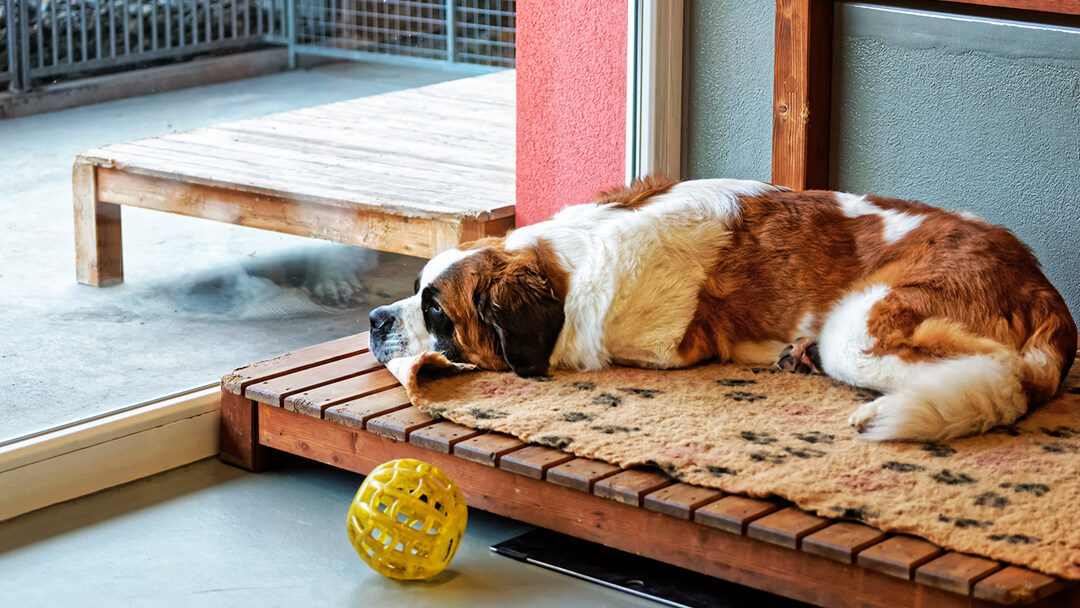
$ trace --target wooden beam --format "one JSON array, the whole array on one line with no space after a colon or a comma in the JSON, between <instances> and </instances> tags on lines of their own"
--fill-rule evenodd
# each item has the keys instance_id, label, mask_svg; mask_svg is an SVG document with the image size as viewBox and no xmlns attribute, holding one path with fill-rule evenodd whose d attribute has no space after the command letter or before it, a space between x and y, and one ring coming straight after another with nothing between
<instances>
[{"instance_id":1,"label":"wooden beam","mask_svg":"<svg viewBox=\"0 0 1080 608\"><path fill-rule=\"evenodd\" d=\"M290 234L324 239L348 244L421 257L431 257L466 240L502 234L513 227L513 216L486 221L441 219L402 216L391 211L385 213L280 196L269 196L232 187L185 182L182 178L146 175L113 168L98 167L96 191L100 206L119 209L118 205L132 206Z\"/></svg>"},{"instance_id":2,"label":"wooden beam","mask_svg":"<svg viewBox=\"0 0 1080 608\"><path fill-rule=\"evenodd\" d=\"M398 458L418 458L442 468L460 487L471 508L477 508L734 582L809 603L826 606L939 607L988 607L992 604L843 563L774 545L612 500L602 500L589 493L472 462L465 459L260 403L257 424L260 444L362 474L384 462Z\"/></svg>"},{"instance_id":3,"label":"wooden beam","mask_svg":"<svg viewBox=\"0 0 1080 608\"><path fill-rule=\"evenodd\" d=\"M775 184L798 190L828 188L829 170L828 164L833 0L776 0L772 166L772 180Z\"/></svg>"},{"instance_id":4,"label":"wooden beam","mask_svg":"<svg viewBox=\"0 0 1080 608\"><path fill-rule=\"evenodd\" d=\"M1080 3L1076 0L941 0L946 2L984 6L1027 10L1070 15L1080 15Z\"/></svg>"}]
</instances>

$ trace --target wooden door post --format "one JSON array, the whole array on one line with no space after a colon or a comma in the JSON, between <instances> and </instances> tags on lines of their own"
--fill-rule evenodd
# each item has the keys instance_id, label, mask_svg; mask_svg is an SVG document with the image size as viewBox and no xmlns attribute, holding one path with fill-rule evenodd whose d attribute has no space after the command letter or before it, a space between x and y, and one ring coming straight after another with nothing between
<instances>
[{"instance_id":1,"label":"wooden door post","mask_svg":"<svg viewBox=\"0 0 1080 608\"><path fill-rule=\"evenodd\" d=\"M772 180L775 184L798 190L828 188L829 119L830 107L833 0L776 0L772 165Z\"/></svg>"}]
</instances>

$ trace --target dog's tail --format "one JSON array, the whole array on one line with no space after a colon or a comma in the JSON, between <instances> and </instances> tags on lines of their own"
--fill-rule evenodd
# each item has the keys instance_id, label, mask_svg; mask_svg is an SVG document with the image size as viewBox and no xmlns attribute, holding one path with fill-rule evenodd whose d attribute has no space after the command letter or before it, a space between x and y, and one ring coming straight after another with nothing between
<instances>
[{"instance_id":1,"label":"dog's tail","mask_svg":"<svg viewBox=\"0 0 1080 608\"><path fill-rule=\"evenodd\" d=\"M1034 330L1022 346L1019 353L1025 365L1021 383L1029 405L1033 407L1043 403L1056 396L1063 390L1066 377L1074 362L1077 350L1077 327L1067 308L1058 294L1053 293L1051 297L1037 298L1029 315L1037 322Z\"/></svg>"},{"instance_id":2,"label":"dog's tail","mask_svg":"<svg viewBox=\"0 0 1080 608\"><path fill-rule=\"evenodd\" d=\"M995 426L1013 423L1031 407L1035 407L1060 394L1064 387L1064 380L1076 356L1077 338L1076 325L1060 297L1055 293L1056 298L1033 302L1027 314L1034 328L1019 349L981 339L982 351L964 356L928 362L912 373L905 382L878 400L873 424L861 434L871 440L911 440L936 441L984 432Z\"/></svg>"}]
</instances>

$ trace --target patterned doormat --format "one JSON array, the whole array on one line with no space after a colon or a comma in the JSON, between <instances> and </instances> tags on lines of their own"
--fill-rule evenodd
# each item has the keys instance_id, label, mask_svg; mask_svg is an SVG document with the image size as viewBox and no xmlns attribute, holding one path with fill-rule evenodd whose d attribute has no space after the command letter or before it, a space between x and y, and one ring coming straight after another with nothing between
<instances>
[{"instance_id":1,"label":"patterned doormat","mask_svg":"<svg viewBox=\"0 0 1080 608\"><path fill-rule=\"evenodd\" d=\"M623 466L655 465L680 481L758 497L778 496L825 517L858 519L888 531L912 533L949 549L986 556L1068 578L1080 579L1080 376L1080 364L1073 367L1066 396L1040 408L1013 426L998 428L985 435L938 444L870 443L856 438L846 421L854 407L875 397L873 393L842 385L826 377L796 375L759 368L714 365L671 371L616 368L594 373L555 373L551 378L523 379L509 373L481 372L446 374L446 361L432 352L417 357L392 361L389 367L405 385L414 404L434 415L478 429L488 429Z\"/></svg>"}]
</instances>

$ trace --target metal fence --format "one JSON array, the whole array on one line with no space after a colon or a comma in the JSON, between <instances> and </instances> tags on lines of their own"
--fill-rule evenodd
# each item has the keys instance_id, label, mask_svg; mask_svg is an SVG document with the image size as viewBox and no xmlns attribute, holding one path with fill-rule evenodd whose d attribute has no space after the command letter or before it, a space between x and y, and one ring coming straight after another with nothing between
<instances>
[{"instance_id":1,"label":"metal fence","mask_svg":"<svg viewBox=\"0 0 1080 608\"><path fill-rule=\"evenodd\" d=\"M419 59L436 60L480 66L513 67L515 44L515 0L296 0L296 51L321 55L361 58L370 55L392 56L400 60Z\"/></svg>"},{"instance_id":2,"label":"metal fence","mask_svg":"<svg viewBox=\"0 0 1080 608\"><path fill-rule=\"evenodd\" d=\"M0 0L0 89L26 90L47 82L133 68L214 52L225 52L275 43L288 45L293 53L403 61L438 61L493 68L514 66L515 0Z\"/></svg>"}]
</instances>

